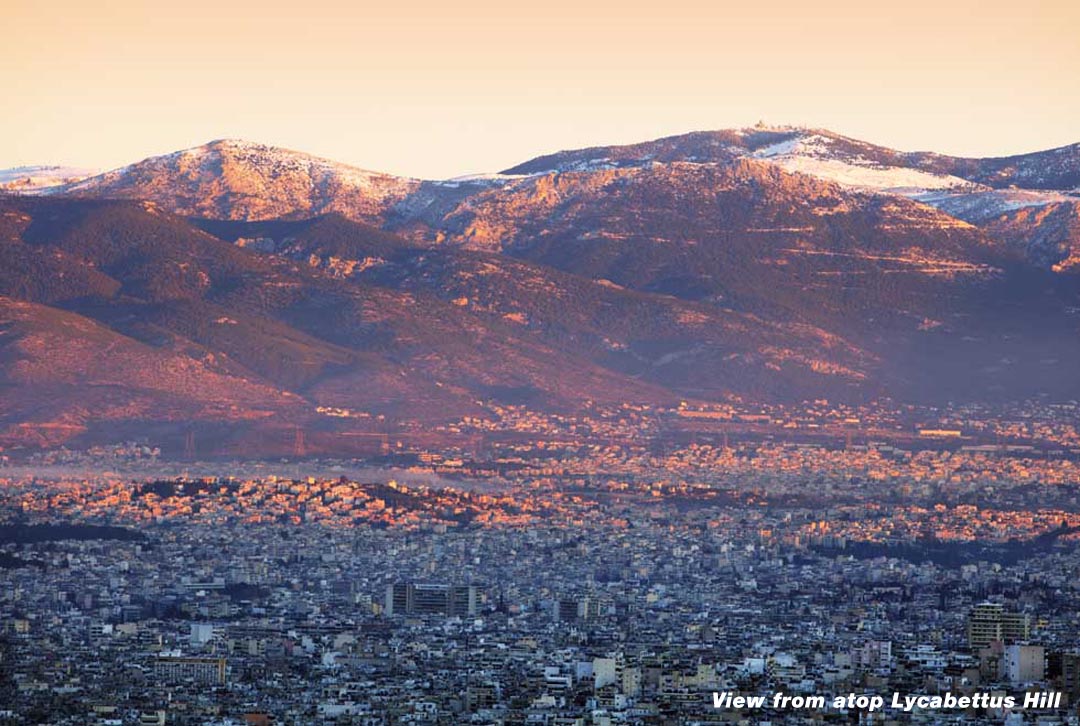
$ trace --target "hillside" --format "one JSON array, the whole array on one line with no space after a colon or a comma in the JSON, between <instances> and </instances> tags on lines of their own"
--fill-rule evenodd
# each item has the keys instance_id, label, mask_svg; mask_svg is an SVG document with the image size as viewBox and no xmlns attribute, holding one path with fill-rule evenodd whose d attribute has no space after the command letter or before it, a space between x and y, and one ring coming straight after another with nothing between
<instances>
[{"instance_id":1,"label":"hillside","mask_svg":"<svg viewBox=\"0 0 1080 726\"><path fill-rule=\"evenodd\" d=\"M429 248L412 244L362 224L333 216L304 222L247 223L199 221L201 227L227 240L310 265L332 276L419 296L433 296L495 324L508 325L567 354L587 356L598 365L668 387L681 395L723 397L735 393L777 398L813 391L823 395L851 395L870 379L875 360L844 340L812 325L772 320L699 301L683 300L666 294L626 289L605 279L596 280L490 252L462 249L449 245Z\"/></svg>"},{"instance_id":2,"label":"hillside","mask_svg":"<svg viewBox=\"0 0 1080 726\"><path fill-rule=\"evenodd\" d=\"M151 200L166 210L185 215L227 220L302 219L333 212L391 229L413 239L441 242L456 231L441 228L455 210L494 193L511 191L529 177L568 173L587 173L677 165L729 166L738 161L755 161L839 185L844 190L913 198L975 225L985 225L996 214L1049 204L1080 201L1080 145L1000 158L962 158L927 152L902 152L820 129L794 127L759 127L692 133L635 144L564 151L530 160L499 174L438 181L422 181L366 171L294 151L239 140L219 140L199 147L149 159L100 175L56 186L47 186L48 173L20 191L53 195ZM1037 249L1069 247L1068 235L1051 226L1040 233ZM1029 261L1052 269L1057 261L1038 251ZM1016 243L1025 233L1009 230L1006 241L1015 249L1029 249L1029 245Z\"/></svg>"},{"instance_id":3,"label":"hillside","mask_svg":"<svg viewBox=\"0 0 1080 726\"><path fill-rule=\"evenodd\" d=\"M791 315L839 313L839 306L893 305L893 295L927 295L956 279L978 280L992 277L1004 260L1003 251L971 225L906 199L856 193L805 175L789 174L766 162L743 160L727 165L676 163L588 172L569 172L537 176L471 198L444 218L438 230L449 244L504 253L593 278L603 278L630 288L727 305L736 309L762 312L782 309ZM907 310L917 324L927 310Z\"/></svg>"},{"instance_id":4,"label":"hillside","mask_svg":"<svg viewBox=\"0 0 1080 726\"><path fill-rule=\"evenodd\" d=\"M497 399L502 391L534 391L548 406L573 408L585 399L649 400L667 395L519 334L515 325L495 322L440 299L342 280L306 265L241 249L192 227L189 222L138 203L11 199L0 201L0 270L20 270L0 278L0 293L13 305L32 304L33 315L10 319L37 333L29 338L20 332L3 360L12 393L6 397L9 425L18 425L30 410L40 411L39 424L74 421L79 425L120 425L139 419L152 403L128 408L101 407L87 381L113 382L117 400L140 400L143 378L126 373L125 365L150 371L158 390L193 399L185 410L162 404L160 417L181 427L189 420L224 421L199 398L226 399L235 388L237 417L250 418L247 404L286 422L317 418L317 407L333 407L410 420L452 420L465 412L483 413L482 400ZM265 397L255 399L232 381L243 380ZM100 353L96 350L115 351L118 362Z\"/></svg>"}]
</instances>

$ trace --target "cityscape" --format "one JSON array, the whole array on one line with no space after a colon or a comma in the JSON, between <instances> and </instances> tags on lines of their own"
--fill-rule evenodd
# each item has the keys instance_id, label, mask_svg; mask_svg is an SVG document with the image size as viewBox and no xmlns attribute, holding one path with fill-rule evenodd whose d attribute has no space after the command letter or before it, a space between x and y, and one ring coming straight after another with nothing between
<instances>
[{"instance_id":1,"label":"cityscape","mask_svg":"<svg viewBox=\"0 0 1080 726\"><path fill-rule=\"evenodd\" d=\"M368 460L166 461L157 449L135 442L77 451L10 451L0 471L4 581L1 595L4 717L10 723L193 724L330 723L639 724L859 722L902 723L1075 723L1080 702L1080 448L1061 408L1028 404L996 411L909 411L910 425L864 407L838 410L822 401L804 409L683 408L549 418L506 411L507 429L542 437L531 445L514 437L476 447L468 421L456 425L470 445L455 451L418 450L391 435ZM777 692L796 698L891 698L894 693L971 699L967 708L772 707ZM716 698L767 698L763 707L714 706ZM1057 694L1040 707L1023 707L1028 693Z\"/></svg>"}]
</instances>

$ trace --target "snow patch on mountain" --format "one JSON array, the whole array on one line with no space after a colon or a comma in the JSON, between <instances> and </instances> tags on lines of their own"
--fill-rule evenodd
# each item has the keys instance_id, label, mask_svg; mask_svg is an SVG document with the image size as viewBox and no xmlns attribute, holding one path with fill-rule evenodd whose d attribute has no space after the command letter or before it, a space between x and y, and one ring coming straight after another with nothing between
<instances>
[{"instance_id":1,"label":"snow patch on mountain","mask_svg":"<svg viewBox=\"0 0 1080 726\"><path fill-rule=\"evenodd\" d=\"M950 215L972 223L982 223L1012 211L1032 207L1040 207L1063 202L1076 201L1080 198L1059 192L1016 189L1008 189L966 193L930 192L914 195L914 199L930 205Z\"/></svg>"},{"instance_id":2,"label":"snow patch on mountain","mask_svg":"<svg viewBox=\"0 0 1080 726\"><path fill-rule=\"evenodd\" d=\"M430 184L449 189L470 188L481 190L501 187L529 176L527 175L492 173L477 173L473 174L463 175L443 180L432 181Z\"/></svg>"},{"instance_id":3,"label":"snow patch on mountain","mask_svg":"<svg viewBox=\"0 0 1080 726\"><path fill-rule=\"evenodd\" d=\"M940 189L969 190L978 186L962 178L904 167L883 165L858 154L837 154L833 147L833 139L822 134L799 134L756 150L750 156L777 164L787 171L811 175L849 188L909 195Z\"/></svg>"},{"instance_id":4,"label":"snow patch on mountain","mask_svg":"<svg viewBox=\"0 0 1080 726\"><path fill-rule=\"evenodd\" d=\"M99 170L68 166L45 166L23 166L0 170L0 190L24 193L33 193L45 189L75 182L97 174Z\"/></svg>"},{"instance_id":5,"label":"snow patch on mountain","mask_svg":"<svg viewBox=\"0 0 1080 726\"><path fill-rule=\"evenodd\" d=\"M810 157L792 156L774 160L787 171L807 174L851 188L908 195L921 193L929 189L971 189L973 184L956 176L941 175L900 167L886 167L864 166L836 159L817 159Z\"/></svg>"}]
</instances>

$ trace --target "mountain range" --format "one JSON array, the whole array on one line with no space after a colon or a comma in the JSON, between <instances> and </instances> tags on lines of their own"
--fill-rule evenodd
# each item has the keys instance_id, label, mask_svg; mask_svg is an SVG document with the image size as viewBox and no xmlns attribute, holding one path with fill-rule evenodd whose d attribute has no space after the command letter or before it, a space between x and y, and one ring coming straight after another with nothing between
<instances>
[{"instance_id":1,"label":"mountain range","mask_svg":"<svg viewBox=\"0 0 1080 726\"><path fill-rule=\"evenodd\" d=\"M729 400L794 401L817 399L929 402L1078 397L1080 344L1080 145L989 160L897 152L816 129L759 128L689 134L639 144L567 151L527 161L498 174L439 181L395 177L260 144L225 139L92 176L73 170L0 172L8 182L0 206L0 445L46 445L138 434L173 441L194 429L213 431L222 451L245 451L258 438L270 453L288 445L290 426L340 433L453 427L464 417L496 419L510 407L573 412L586 407Z\"/></svg>"}]
</instances>

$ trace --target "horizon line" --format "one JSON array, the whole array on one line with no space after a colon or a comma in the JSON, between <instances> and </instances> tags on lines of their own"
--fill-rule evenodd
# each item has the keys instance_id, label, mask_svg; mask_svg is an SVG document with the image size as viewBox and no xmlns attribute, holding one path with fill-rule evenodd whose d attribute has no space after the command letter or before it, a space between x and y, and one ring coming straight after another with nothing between
<instances>
[{"instance_id":1,"label":"horizon line","mask_svg":"<svg viewBox=\"0 0 1080 726\"><path fill-rule=\"evenodd\" d=\"M838 132L826 127L806 124L773 124L759 123L751 126L712 128L700 128L630 141L569 146L524 157L506 169L546 157L598 148L631 146L702 134L755 131L790 132L800 131L822 133L904 154L929 154L960 159L987 160L1006 159L1040 153L1047 153L1080 146L1080 141L1068 142L1060 145L1042 146L1026 151L978 156L950 153L927 148L907 150L897 148ZM385 171L317 152L306 151L291 144L270 142L244 136L224 135L201 143L143 156L115 166L99 166L63 161L50 161L38 163L19 163L12 166L0 166L0 172L27 169L69 168L92 172L87 179L122 170L143 162L196 150L216 144L232 142L268 148L307 156L369 173L419 181L452 181L474 176L504 174L504 170L467 171L449 176L426 176Z\"/></svg>"}]
</instances>

